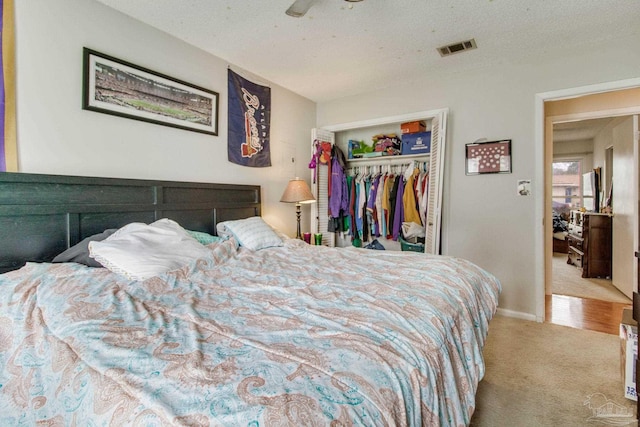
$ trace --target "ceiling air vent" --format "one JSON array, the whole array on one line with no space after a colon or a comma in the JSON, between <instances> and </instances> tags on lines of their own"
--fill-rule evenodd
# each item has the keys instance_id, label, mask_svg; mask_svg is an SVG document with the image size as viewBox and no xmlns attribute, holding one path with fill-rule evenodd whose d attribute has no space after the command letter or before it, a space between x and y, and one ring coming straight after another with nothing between
<instances>
[{"instance_id":1,"label":"ceiling air vent","mask_svg":"<svg viewBox=\"0 0 640 427\"><path fill-rule=\"evenodd\" d=\"M469 40L460 42L445 46L441 47L437 49L441 56L447 56L464 51L477 48L476 43L474 39Z\"/></svg>"}]
</instances>

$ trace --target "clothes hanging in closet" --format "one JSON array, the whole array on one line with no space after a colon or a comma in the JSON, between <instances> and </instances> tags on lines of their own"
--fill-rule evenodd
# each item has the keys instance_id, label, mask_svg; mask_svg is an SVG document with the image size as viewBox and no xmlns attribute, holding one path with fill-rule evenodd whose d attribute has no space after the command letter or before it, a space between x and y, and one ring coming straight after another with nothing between
<instances>
[{"instance_id":1,"label":"clothes hanging in closet","mask_svg":"<svg viewBox=\"0 0 640 427\"><path fill-rule=\"evenodd\" d=\"M346 160L344 154L341 149L333 145L331 152L331 161L329 162L328 185L328 195L329 199L328 203L330 219L328 225L328 231L333 232L343 232L345 223L344 218L348 214L349 208L349 194L347 186L346 173Z\"/></svg>"},{"instance_id":2,"label":"clothes hanging in closet","mask_svg":"<svg viewBox=\"0 0 640 427\"><path fill-rule=\"evenodd\" d=\"M426 212L428 196L428 171L421 170L412 163L405 165L402 173L394 173L391 169L398 166L388 167L386 172L382 172L382 167L378 166L377 171L372 171L370 166L350 168L345 174L343 153L337 149L334 154L339 157L330 162L329 202L330 210L330 231L340 232L347 231L354 245L359 246L364 242L369 242L379 237L396 240L408 229L415 231L427 223ZM416 226L408 227L412 223Z\"/></svg>"}]
</instances>

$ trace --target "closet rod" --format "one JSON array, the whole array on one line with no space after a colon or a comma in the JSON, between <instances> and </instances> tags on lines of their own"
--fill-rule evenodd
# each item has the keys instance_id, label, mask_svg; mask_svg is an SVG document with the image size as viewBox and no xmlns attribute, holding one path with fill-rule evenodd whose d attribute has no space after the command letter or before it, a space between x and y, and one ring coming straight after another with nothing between
<instances>
[{"instance_id":1,"label":"closet rod","mask_svg":"<svg viewBox=\"0 0 640 427\"><path fill-rule=\"evenodd\" d=\"M428 162L430 158L429 154L423 154L421 155L388 156L387 157L377 158L351 159L347 160L349 164L349 168L357 166L399 165L410 164L413 162Z\"/></svg>"},{"instance_id":2,"label":"closet rod","mask_svg":"<svg viewBox=\"0 0 640 427\"><path fill-rule=\"evenodd\" d=\"M413 165L415 167L420 167L424 162L419 161L415 160L415 161L389 164L391 163L382 164L378 163L379 164L367 164L351 165L347 167L347 170L362 169L367 169L385 167L409 167Z\"/></svg>"}]
</instances>

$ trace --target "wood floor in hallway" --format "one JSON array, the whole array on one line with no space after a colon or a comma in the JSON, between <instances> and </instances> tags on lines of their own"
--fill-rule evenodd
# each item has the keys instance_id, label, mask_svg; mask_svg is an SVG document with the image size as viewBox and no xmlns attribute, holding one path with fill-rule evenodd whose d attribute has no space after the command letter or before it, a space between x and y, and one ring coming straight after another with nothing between
<instances>
[{"instance_id":1,"label":"wood floor in hallway","mask_svg":"<svg viewBox=\"0 0 640 427\"><path fill-rule=\"evenodd\" d=\"M625 308L631 308L630 304L611 302L592 299L552 294L554 295L546 295L546 322L575 328L595 331L618 335L624 307Z\"/></svg>"}]
</instances>

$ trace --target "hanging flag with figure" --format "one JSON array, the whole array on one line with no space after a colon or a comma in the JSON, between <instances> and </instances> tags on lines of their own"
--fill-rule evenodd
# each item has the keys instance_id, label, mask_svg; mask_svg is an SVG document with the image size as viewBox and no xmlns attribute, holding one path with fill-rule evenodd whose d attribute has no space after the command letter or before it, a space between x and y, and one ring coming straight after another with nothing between
<instances>
[{"instance_id":1,"label":"hanging flag with figure","mask_svg":"<svg viewBox=\"0 0 640 427\"><path fill-rule=\"evenodd\" d=\"M229 69L228 77L228 158L230 162L249 167L266 167L271 166L270 153L270 113L271 107L270 88L256 84L245 79Z\"/></svg>"}]
</instances>

